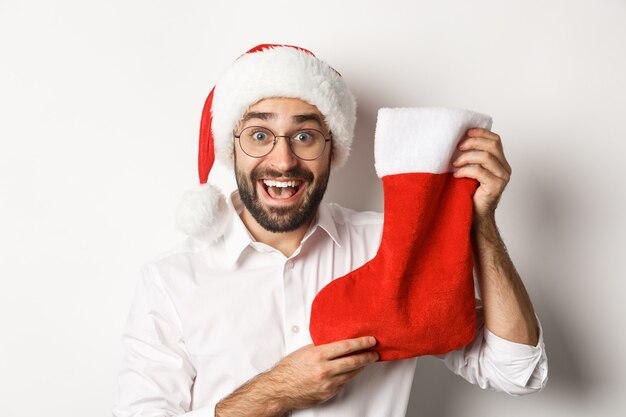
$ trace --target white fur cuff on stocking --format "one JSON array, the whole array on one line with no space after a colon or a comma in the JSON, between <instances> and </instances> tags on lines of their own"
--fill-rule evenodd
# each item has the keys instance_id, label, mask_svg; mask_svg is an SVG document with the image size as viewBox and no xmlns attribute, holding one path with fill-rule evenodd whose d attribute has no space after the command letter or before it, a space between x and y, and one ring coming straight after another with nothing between
<instances>
[{"instance_id":1,"label":"white fur cuff on stocking","mask_svg":"<svg viewBox=\"0 0 626 417\"><path fill-rule=\"evenodd\" d=\"M469 128L491 128L492 120L490 116L468 110L452 108L436 107L419 107L417 108L379 108L375 136L375 166L378 177L396 174L418 172L443 173L452 171L451 161L455 154L456 146Z\"/></svg>"}]
</instances>

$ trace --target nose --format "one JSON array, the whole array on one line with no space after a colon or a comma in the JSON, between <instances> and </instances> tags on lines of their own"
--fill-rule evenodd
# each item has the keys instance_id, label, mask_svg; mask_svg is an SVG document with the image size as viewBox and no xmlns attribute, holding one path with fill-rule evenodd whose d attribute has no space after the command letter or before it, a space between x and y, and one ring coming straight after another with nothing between
<instances>
[{"instance_id":1,"label":"nose","mask_svg":"<svg viewBox=\"0 0 626 417\"><path fill-rule=\"evenodd\" d=\"M267 157L269 164L277 170L282 171L286 171L294 167L298 163L298 159L291 150L289 144L289 137L277 136L276 138L276 142L273 149Z\"/></svg>"}]
</instances>

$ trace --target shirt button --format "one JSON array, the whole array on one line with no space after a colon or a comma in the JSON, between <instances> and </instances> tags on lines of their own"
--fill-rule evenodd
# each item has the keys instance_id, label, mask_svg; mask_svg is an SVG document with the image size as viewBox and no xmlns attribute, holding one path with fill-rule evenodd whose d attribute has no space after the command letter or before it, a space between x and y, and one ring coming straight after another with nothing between
<instances>
[{"instance_id":1,"label":"shirt button","mask_svg":"<svg viewBox=\"0 0 626 417\"><path fill-rule=\"evenodd\" d=\"M293 333L297 334L298 332L299 334L300 329L301 328L297 325L293 325L291 329Z\"/></svg>"},{"instance_id":2,"label":"shirt button","mask_svg":"<svg viewBox=\"0 0 626 417\"><path fill-rule=\"evenodd\" d=\"M294 265L293 261L289 260L288 260L285 265L286 269L292 269Z\"/></svg>"}]
</instances>

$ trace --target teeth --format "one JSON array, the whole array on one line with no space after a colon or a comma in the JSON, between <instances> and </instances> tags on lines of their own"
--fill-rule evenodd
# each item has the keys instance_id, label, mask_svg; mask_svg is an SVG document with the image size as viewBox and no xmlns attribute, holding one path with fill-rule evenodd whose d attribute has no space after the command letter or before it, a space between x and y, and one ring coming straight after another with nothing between
<instances>
[{"instance_id":1,"label":"teeth","mask_svg":"<svg viewBox=\"0 0 626 417\"><path fill-rule=\"evenodd\" d=\"M283 181L267 180L263 180L264 184L269 187L280 187L278 188L293 187L301 185L301 181Z\"/></svg>"}]
</instances>

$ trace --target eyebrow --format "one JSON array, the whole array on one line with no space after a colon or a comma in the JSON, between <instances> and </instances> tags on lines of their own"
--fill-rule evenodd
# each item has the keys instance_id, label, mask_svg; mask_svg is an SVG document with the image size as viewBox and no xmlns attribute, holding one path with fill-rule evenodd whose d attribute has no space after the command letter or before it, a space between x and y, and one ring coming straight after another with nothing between
<instances>
[{"instance_id":1,"label":"eyebrow","mask_svg":"<svg viewBox=\"0 0 626 417\"><path fill-rule=\"evenodd\" d=\"M245 122L252 119L257 119L266 120L271 119L275 117L275 113L254 112L250 112L246 114L245 114L242 120L244 122Z\"/></svg>"},{"instance_id":2,"label":"eyebrow","mask_svg":"<svg viewBox=\"0 0 626 417\"><path fill-rule=\"evenodd\" d=\"M323 125L322 121L319 115L314 113L308 113L310 114L305 114L293 116L293 118L296 122L301 123L312 120L312 121L316 121L320 126L324 126Z\"/></svg>"},{"instance_id":3,"label":"eyebrow","mask_svg":"<svg viewBox=\"0 0 626 417\"><path fill-rule=\"evenodd\" d=\"M249 112L244 116L242 121L244 122L248 121L252 119L268 120L276 118L276 113L258 112ZM306 114L297 115L293 116L294 121L298 123L303 123L311 120L317 122L319 126L323 126L323 123L319 115L315 113L310 113Z\"/></svg>"}]
</instances>

